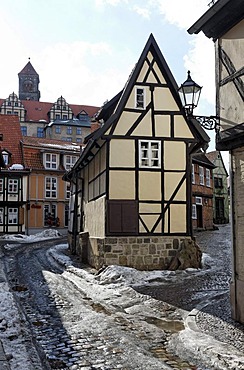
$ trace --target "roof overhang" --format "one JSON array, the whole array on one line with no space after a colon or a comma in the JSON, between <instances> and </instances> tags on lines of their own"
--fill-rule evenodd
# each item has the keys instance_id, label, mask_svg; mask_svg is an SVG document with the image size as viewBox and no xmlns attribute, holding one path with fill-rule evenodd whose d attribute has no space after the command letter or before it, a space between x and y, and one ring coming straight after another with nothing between
<instances>
[{"instance_id":1,"label":"roof overhang","mask_svg":"<svg viewBox=\"0 0 244 370\"><path fill-rule=\"evenodd\" d=\"M188 33L193 34L198 34L201 30L209 38L211 38L215 41L222 36L233 27L243 19L244 15L244 11L243 0L219 0L213 5L188 29Z\"/></svg>"}]
</instances>

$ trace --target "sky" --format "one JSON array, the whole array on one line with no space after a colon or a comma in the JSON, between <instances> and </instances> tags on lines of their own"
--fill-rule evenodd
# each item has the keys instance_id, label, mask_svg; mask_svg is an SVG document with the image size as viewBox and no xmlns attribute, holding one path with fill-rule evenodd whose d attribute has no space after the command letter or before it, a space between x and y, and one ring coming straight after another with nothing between
<instances>
[{"instance_id":1,"label":"sky","mask_svg":"<svg viewBox=\"0 0 244 370\"><path fill-rule=\"evenodd\" d=\"M0 61L0 98L7 98L12 91L18 94L18 74L28 62L29 58L33 66L39 75L40 81L39 89L41 93L41 101L54 102L62 95L68 103L102 106L105 101L109 100L123 88L143 49L152 32L175 78L178 85L185 82L189 68L193 80L203 87L199 106L195 113L202 115L215 115L214 43L202 33L198 35L189 35L187 30L208 8L209 0L54 0L0 0L0 17L1 47L2 51ZM209 132L211 139L209 150L214 150L214 133Z\"/></svg>"}]
</instances>

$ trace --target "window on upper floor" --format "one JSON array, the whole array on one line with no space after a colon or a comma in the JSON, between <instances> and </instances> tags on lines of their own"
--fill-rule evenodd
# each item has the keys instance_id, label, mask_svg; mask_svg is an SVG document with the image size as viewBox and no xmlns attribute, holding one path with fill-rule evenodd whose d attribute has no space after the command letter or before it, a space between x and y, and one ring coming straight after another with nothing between
<instances>
[{"instance_id":1,"label":"window on upper floor","mask_svg":"<svg viewBox=\"0 0 244 370\"><path fill-rule=\"evenodd\" d=\"M11 102L7 102L9 103L6 105L11 106Z\"/></svg>"},{"instance_id":2,"label":"window on upper floor","mask_svg":"<svg viewBox=\"0 0 244 370\"><path fill-rule=\"evenodd\" d=\"M63 120L67 120L68 116L67 118L67 114L63 114Z\"/></svg>"},{"instance_id":3,"label":"window on upper floor","mask_svg":"<svg viewBox=\"0 0 244 370\"><path fill-rule=\"evenodd\" d=\"M67 126L67 127L66 131L67 135L71 135L72 133L72 127L71 126Z\"/></svg>"},{"instance_id":4,"label":"window on upper floor","mask_svg":"<svg viewBox=\"0 0 244 370\"><path fill-rule=\"evenodd\" d=\"M15 104L15 107L18 107L18 102L15 102L14 106Z\"/></svg>"},{"instance_id":5,"label":"window on upper floor","mask_svg":"<svg viewBox=\"0 0 244 370\"><path fill-rule=\"evenodd\" d=\"M60 114L55 114L55 119L60 119Z\"/></svg>"},{"instance_id":6,"label":"window on upper floor","mask_svg":"<svg viewBox=\"0 0 244 370\"><path fill-rule=\"evenodd\" d=\"M5 165L9 165L10 163L10 154L7 152L6 151L2 151L2 154Z\"/></svg>"},{"instance_id":7,"label":"window on upper floor","mask_svg":"<svg viewBox=\"0 0 244 370\"><path fill-rule=\"evenodd\" d=\"M210 170L208 169L206 169L206 186L209 187L211 186L210 179Z\"/></svg>"},{"instance_id":8,"label":"window on upper floor","mask_svg":"<svg viewBox=\"0 0 244 370\"><path fill-rule=\"evenodd\" d=\"M217 188L223 188L223 182L222 178L218 177L214 177L214 187Z\"/></svg>"},{"instance_id":9,"label":"window on upper floor","mask_svg":"<svg viewBox=\"0 0 244 370\"><path fill-rule=\"evenodd\" d=\"M55 133L57 134L61 134L61 127L59 126L55 126Z\"/></svg>"},{"instance_id":10,"label":"window on upper floor","mask_svg":"<svg viewBox=\"0 0 244 370\"><path fill-rule=\"evenodd\" d=\"M8 211L8 224L18 224L18 208L9 208Z\"/></svg>"},{"instance_id":11,"label":"window on upper floor","mask_svg":"<svg viewBox=\"0 0 244 370\"><path fill-rule=\"evenodd\" d=\"M72 140L72 138L71 137L67 137L66 140L67 142L71 142Z\"/></svg>"},{"instance_id":12,"label":"window on upper floor","mask_svg":"<svg viewBox=\"0 0 244 370\"><path fill-rule=\"evenodd\" d=\"M4 210L1 206L0 211L0 223L1 225L5 222L3 222L4 218Z\"/></svg>"},{"instance_id":13,"label":"window on upper floor","mask_svg":"<svg viewBox=\"0 0 244 370\"><path fill-rule=\"evenodd\" d=\"M195 167L193 163L192 165L192 182L194 185L195 181Z\"/></svg>"},{"instance_id":14,"label":"window on upper floor","mask_svg":"<svg viewBox=\"0 0 244 370\"><path fill-rule=\"evenodd\" d=\"M45 180L45 197L48 198L57 198L57 178L55 177L46 177Z\"/></svg>"},{"instance_id":15,"label":"window on upper floor","mask_svg":"<svg viewBox=\"0 0 244 370\"><path fill-rule=\"evenodd\" d=\"M9 179L8 182L8 192L11 193L18 193L18 179Z\"/></svg>"},{"instance_id":16,"label":"window on upper floor","mask_svg":"<svg viewBox=\"0 0 244 370\"><path fill-rule=\"evenodd\" d=\"M161 142L159 141L145 141L140 140L139 143L139 166L142 167L149 167L160 168L161 164Z\"/></svg>"},{"instance_id":17,"label":"window on upper floor","mask_svg":"<svg viewBox=\"0 0 244 370\"><path fill-rule=\"evenodd\" d=\"M135 103L135 107L137 108L141 108L144 109L145 107L145 89L143 88L136 87Z\"/></svg>"},{"instance_id":18,"label":"window on upper floor","mask_svg":"<svg viewBox=\"0 0 244 370\"><path fill-rule=\"evenodd\" d=\"M4 179L2 178L0 178L0 193L3 193L4 189Z\"/></svg>"},{"instance_id":19,"label":"window on upper floor","mask_svg":"<svg viewBox=\"0 0 244 370\"><path fill-rule=\"evenodd\" d=\"M200 185L204 185L204 168L201 166L199 166L199 183Z\"/></svg>"},{"instance_id":20,"label":"window on upper floor","mask_svg":"<svg viewBox=\"0 0 244 370\"><path fill-rule=\"evenodd\" d=\"M76 142L78 143L82 142L82 138L76 138Z\"/></svg>"},{"instance_id":21,"label":"window on upper floor","mask_svg":"<svg viewBox=\"0 0 244 370\"><path fill-rule=\"evenodd\" d=\"M7 111L7 114L10 115L12 114L12 111Z\"/></svg>"},{"instance_id":22,"label":"window on upper floor","mask_svg":"<svg viewBox=\"0 0 244 370\"><path fill-rule=\"evenodd\" d=\"M44 165L46 169L57 169L58 165L58 158L57 154L47 153L45 153L44 160Z\"/></svg>"},{"instance_id":23,"label":"window on upper floor","mask_svg":"<svg viewBox=\"0 0 244 370\"><path fill-rule=\"evenodd\" d=\"M42 127L37 127L37 137L42 138L44 137L44 131Z\"/></svg>"},{"instance_id":24,"label":"window on upper floor","mask_svg":"<svg viewBox=\"0 0 244 370\"><path fill-rule=\"evenodd\" d=\"M23 136L27 136L27 126L21 126L22 137Z\"/></svg>"},{"instance_id":25,"label":"window on upper floor","mask_svg":"<svg viewBox=\"0 0 244 370\"><path fill-rule=\"evenodd\" d=\"M76 129L76 133L77 135L81 135L82 134L82 130L81 127L77 127Z\"/></svg>"},{"instance_id":26,"label":"window on upper floor","mask_svg":"<svg viewBox=\"0 0 244 370\"><path fill-rule=\"evenodd\" d=\"M66 155L65 156L65 169L67 170L71 169L74 165L78 158L78 156Z\"/></svg>"}]
</instances>

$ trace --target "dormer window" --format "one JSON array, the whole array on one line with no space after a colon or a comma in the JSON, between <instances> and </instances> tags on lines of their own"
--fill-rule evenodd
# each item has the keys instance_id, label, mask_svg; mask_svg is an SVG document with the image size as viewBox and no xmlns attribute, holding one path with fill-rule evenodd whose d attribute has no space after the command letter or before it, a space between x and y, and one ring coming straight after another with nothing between
<instances>
[{"instance_id":1,"label":"dormer window","mask_svg":"<svg viewBox=\"0 0 244 370\"><path fill-rule=\"evenodd\" d=\"M6 151L2 151L2 155L4 160L5 165L9 165L10 161L10 154Z\"/></svg>"},{"instance_id":2,"label":"dormer window","mask_svg":"<svg viewBox=\"0 0 244 370\"><path fill-rule=\"evenodd\" d=\"M138 108L144 109L145 107L145 92L144 88L138 88L137 86L136 90L136 94L135 99L136 97L135 107Z\"/></svg>"},{"instance_id":3,"label":"dormer window","mask_svg":"<svg viewBox=\"0 0 244 370\"><path fill-rule=\"evenodd\" d=\"M73 166L77 160L78 158L78 156L66 155L65 158L65 168L66 170L70 170Z\"/></svg>"},{"instance_id":4,"label":"dormer window","mask_svg":"<svg viewBox=\"0 0 244 370\"><path fill-rule=\"evenodd\" d=\"M57 159L57 154L47 153L45 153L44 160L44 165L46 169L57 169L58 165L57 161L58 157Z\"/></svg>"}]
</instances>

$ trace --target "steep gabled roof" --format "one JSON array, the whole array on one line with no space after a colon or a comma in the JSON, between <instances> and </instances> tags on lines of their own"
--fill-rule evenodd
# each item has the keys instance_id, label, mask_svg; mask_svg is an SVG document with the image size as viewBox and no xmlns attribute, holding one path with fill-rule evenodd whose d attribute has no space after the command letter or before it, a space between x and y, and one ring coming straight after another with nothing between
<instances>
[{"instance_id":1,"label":"steep gabled roof","mask_svg":"<svg viewBox=\"0 0 244 370\"><path fill-rule=\"evenodd\" d=\"M201 143L205 143L211 140L194 118L187 120L178 92L178 86L156 42L152 34L151 34L134 69L131 74L125 86L124 90L116 95L111 101L106 104L98 116L100 119L106 119L104 125L89 136L90 140L88 142L79 160L78 160L73 168L74 170L82 164L82 161L86 159L89 155L91 150L96 146L99 139L103 139L103 136L111 126L117 123L127 101L142 69L144 63L149 52L153 55L153 59L161 70L161 72L169 88L175 102L179 109L179 111L185 118L189 125L189 127L193 134ZM102 113L104 109L104 116Z\"/></svg>"},{"instance_id":2,"label":"steep gabled roof","mask_svg":"<svg viewBox=\"0 0 244 370\"><path fill-rule=\"evenodd\" d=\"M1 150L7 150L10 154L11 152L11 164L19 164L23 165L23 159L21 147L22 134L19 120L18 116L12 115L0 115L0 134L2 135L2 139L0 142Z\"/></svg>"},{"instance_id":3,"label":"steep gabled roof","mask_svg":"<svg viewBox=\"0 0 244 370\"><path fill-rule=\"evenodd\" d=\"M191 34L198 34L201 30L209 38L213 38L214 41L219 38L227 32L244 18L244 9L243 0L219 0L211 6L187 31Z\"/></svg>"},{"instance_id":4,"label":"steep gabled roof","mask_svg":"<svg viewBox=\"0 0 244 370\"><path fill-rule=\"evenodd\" d=\"M213 163L216 164L216 160L219 158L220 158L223 167L227 177L229 176L224 163L222 156L220 151L214 151L206 153L207 158Z\"/></svg>"}]
</instances>

